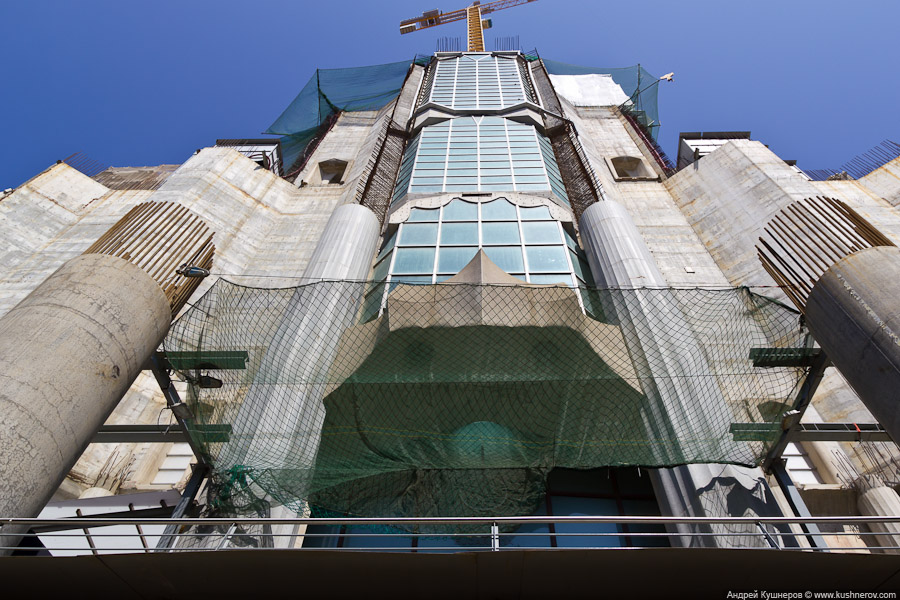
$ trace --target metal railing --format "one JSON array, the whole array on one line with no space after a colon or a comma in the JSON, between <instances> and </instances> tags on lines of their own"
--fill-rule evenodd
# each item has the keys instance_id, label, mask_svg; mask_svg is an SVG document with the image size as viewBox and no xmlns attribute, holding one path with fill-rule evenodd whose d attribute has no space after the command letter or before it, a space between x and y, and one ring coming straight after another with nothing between
<instances>
[{"instance_id":1,"label":"metal railing","mask_svg":"<svg viewBox=\"0 0 900 600\"><path fill-rule=\"evenodd\" d=\"M0 518L0 555L17 551L39 551L56 556L93 554L216 551L232 549L255 550L293 550L437 552L446 551L499 551L529 549L604 548L627 546L631 548L669 546L751 548L829 552L900 551L900 545L879 545L892 534L890 524L900 524L900 516L878 517L851 516L802 518L786 517L702 517L688 518L612 516L551 516L427 518L142 518L96 518L88 517L48 519ZM822 535L841 542L832 547L811 548L800 526L813 523L830 529ZM329 532L307 531L311 525L338 528ZM161 538L172 535L171 547L157 547ZM26 542L38 537L43 545ZM175 526L171 535L165 528ZM321 543L330 539L331 545Z\"/></svg>"}]
</instances>

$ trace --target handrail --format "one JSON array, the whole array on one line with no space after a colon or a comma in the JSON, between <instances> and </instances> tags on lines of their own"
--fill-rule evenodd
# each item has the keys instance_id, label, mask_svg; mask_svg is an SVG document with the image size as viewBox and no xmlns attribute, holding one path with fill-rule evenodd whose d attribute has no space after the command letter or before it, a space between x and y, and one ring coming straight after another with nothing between
<instances>
[{"instance_id":1,"label":"handrail","mask_svg":"<svg viewBox=\"0 0 900 600\"><path fill-rule=\"evenodd\" d=\"M529 549L550 551L574 547L613 550L621 544L631 548L668 546L717 547L826 552L833 553L887 551L900 554L900 545L889 545L895 533L886 525L900 523L900 516L740 517L586 516L455 517L403 518L265 518L256 517L219 518L105 518L101 515L65 518L0 518L0 554L50 554L54 556L171 552L199 552L241 550L433 552L438 551L503 551ZM810 547L798 525L808 527L813 523L849 526L834 528L824 535L841 541L833 547ZM557 526L568 524L618 525L611 531L558 531ZM340 532L311 532L299 529L300 525L341 526ZM547 531L516 531L511 526L548 524ZM302 542L342 538L335 548ZM632 530L628 525L659 526L656 531ZM39 541L32 547L17 546L25 530L24 539ZM395 540L406 540L406 545L398 546Z\"/></svg>"},{"instance_id":2,"label":"handrail","mask_svg":"<svg viewBox=\"0 0 900 600\"><path fill-rule=\"evenodd\" d=\"M784 525L814 523L847 524L900 523L900 515L886 516L830 516L796 517L676 517L654 516L569 516L461 517L331 518L288 518L244 517L190 518L93 518L89 516L53 519L0 517L0 527L11 525L35 526L72 524L72 528L124 525L217 525L228 524L251 525L405 525L418 524L423 525L504 524L508 525L586 523L609 524L662 524L666 525L743 524L757 524Z\"/></svg>"}]
</instances>

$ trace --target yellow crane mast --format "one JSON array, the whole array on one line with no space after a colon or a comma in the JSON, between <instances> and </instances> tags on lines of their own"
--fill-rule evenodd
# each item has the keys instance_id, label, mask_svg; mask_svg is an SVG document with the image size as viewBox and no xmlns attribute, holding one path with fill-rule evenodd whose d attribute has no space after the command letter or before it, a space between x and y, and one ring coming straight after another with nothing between
<instances>
[{"instance_id":1,"label":"yellow crane mast","mask_svg":"<svg viewBox=\"0 0 900 600\"><path fill-rule=\"evenodd\" d=\"M437 9L424 12L422 16L401 21L400 26L400 33L405 34L463 19L467 19L468 42L467 51L472 52L481 52L485 51L483 30L491 27L491 20L483 19L484 15L504 9L535 1L537 0L497 0L483 4L476 0L471 6L445 13Z\"/></svg>"}]
</instances>

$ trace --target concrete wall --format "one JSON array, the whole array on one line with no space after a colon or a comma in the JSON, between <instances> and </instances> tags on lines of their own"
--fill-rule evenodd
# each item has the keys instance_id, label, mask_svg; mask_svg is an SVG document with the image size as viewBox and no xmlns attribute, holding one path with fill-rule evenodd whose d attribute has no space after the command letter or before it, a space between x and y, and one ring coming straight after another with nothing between
<instances>
[{"instance_id":1,"label":"concrete wall","mask_svg":"<svg viewBox=\"0 0 900 600\"><path fill-rule=\"evenodd\" d=\"M644 151L629 134L623 121L611 107L574 107L561 99L567 117L576 125L582 146L609 199L617 201L626 207L665 279L668 286L716 286L727 285L727 280L663 184L655 181L615 181L606 159L618 156L637 156L649 163Z\"/></svg>"},{"instance_id":2,"label":"concrete wall","mask_svg":"<svg viewBox=\"0 0 900 600\"><path fill-rule=\"evenodd\" d=\"M864 186L894 206L900 205L900 157L898 157L862 178L859 182Z\"/></svg>"},{"instance_id":3,"label":"concrete wall","mask_svg":"<svg viewBox=\"0 0 900 600\"><path fill-rule=\"evenodd\" d=\"M202 150L176 169L157 190L111 190L65 164L56 164L0 199L0 259L6 268L0 275L0 316L11 308L68 259L80 254L134 205L147 200L179 202L201 216L215 233L214 275L206 279L194 297L198 297L221 275L245 285L277 287L298 283L334 209L354 196L356 180L345 179L345 183L300 187L278 177L232 149L215 147ZM124 490L148 489L165 454L166 444L94 444L83 454L58 492L58 497L77 497L84 489L97 485ZM390 106L379 112L344 114L310 159L310 166L334 156L348 161L348 171L360 175L374 147L379 126L388 115ZM154 379L146 373L139 376L108 420L108 424L157 423L165 403Z\"/></svg>"},{"instance_id":4,"label":"concrete wall","mask_svg":"<svg viewBox=\"0 0 900 600\"><path fill-rule=\"evenodd\" d=\"M4 267L0 274L0 315L4 314L67 260L81 253L135 204L147 199L150 192L142 191L134 192L112 191L62 162L47 169L19 187L0 202L0 262Z\"/></svg>"},{"instance_id":5,"label":"concrete wall","mask_svg":"<svg viewBox=\"0 0 900 600\"><path fill-rule=\"evenodd\" d=\"M755 245L765 226L778 211L794 201L818 195L827 195L841 199L869 220L889 237L900 243L900 214L884 200L855 181L812 182L803 177L757 140L733 140L679 172L663 183L673 199L729 283L733 285L774 286L774 282L763 269L756 255ZM814 399L815 408L825 421L870 423L875 420L834 367L828 369ZM760 291L788 302L778 288L770 287Z\"/></svg>"}]
</instances>

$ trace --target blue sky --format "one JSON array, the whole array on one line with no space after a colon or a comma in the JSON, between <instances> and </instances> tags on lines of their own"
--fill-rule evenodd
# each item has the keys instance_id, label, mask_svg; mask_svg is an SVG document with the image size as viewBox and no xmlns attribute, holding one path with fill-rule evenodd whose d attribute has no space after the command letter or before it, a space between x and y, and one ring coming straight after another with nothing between
<instances>
[{"instance_id":1,"label":"blue sky","mask_svg":"<svg viewBox=\"0 0 900 600\"><path fill-rule=\"evenodd\" d=\"M292 100L316 69L391 62L434 51L437 37L463 37L463 22L400 37L397 23L433 7L447 11L465 6L444 0L350 1L345 2L198 0L139 2L135 0L6 0L0 4L0 72L3 90L0 94L0 188L15 187L58 160L78 151L108 166L133 166L184 162L193 151L227 137L257 137ZM485 33L489 50L494 37L518 35L523 49L537 48L543 57L589 66L616 67L640 63L657 76L674 70L675 83L663 83L660 93L661 146L674 158L679 131L747 130L785 159L797 159L803 168L836 167L887 138L900 142L900 78L895 68L900 2L801 0L619 2L563 0L541 0L491 15L495 28Z\"/></svg>"}]
</instances>

